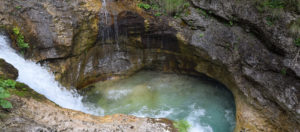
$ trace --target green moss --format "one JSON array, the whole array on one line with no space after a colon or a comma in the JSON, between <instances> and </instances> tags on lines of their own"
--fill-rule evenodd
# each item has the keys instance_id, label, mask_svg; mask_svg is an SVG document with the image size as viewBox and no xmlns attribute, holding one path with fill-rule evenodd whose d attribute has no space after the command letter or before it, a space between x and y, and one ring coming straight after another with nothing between
<instances>
[{"instance_id":1,"label":"green moss","mask_svg":"<svg viewBox=\"0 0 300 132\"><path fill-rule=\"evenodd\" d=\"M43 101L47 100L46 97L45 97L42 95L36 92L30 88L25 84L23 83L17 82L15 88L16 89L9 89L9 91L12 95L16 95L20 97L28 98L32 98L39 101Z\"/></svg>"},{"instance_id":2,"label":"green moss","mask_svg":"<svg viewBox=\"0 0 300 132\"><path fill-rule=\"evenodd\" d=\"M178 120L180 121L175 121L173 124L176 129L177 127L178 132L188 132L188 130L190 127L190 125L187 121L183 120Z\"/></svg>"}]
</instances>

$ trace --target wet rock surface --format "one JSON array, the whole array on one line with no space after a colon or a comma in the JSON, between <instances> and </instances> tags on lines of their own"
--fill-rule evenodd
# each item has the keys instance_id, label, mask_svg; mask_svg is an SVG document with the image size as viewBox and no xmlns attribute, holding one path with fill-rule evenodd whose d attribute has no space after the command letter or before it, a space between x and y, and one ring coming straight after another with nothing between
<instances>
[{"instance_id":1,"label":"wet rock surface","mask_svg":"<svg viewBox=\"0 0 300 132\"><path fill-rule=\"evenodd\" d=\"M8 63L4 60L0 58L0 78L9 79L11 79L16 80L18 76L18 70L14 68L11 64Z\"/></svg>"},{"instance_id":2,"label":"wet rock surface","mask_svg":"<svg viewBox=\"0 0 300 132\"><path fill-rule=\"evenodd\" d=\"M31 48L26 52L25 56L47 65L51 68L63 85L71 87L82 88L92 83L114 77L128 76L143 68L186 74L200 75L204 74L225 84L234 93L237 110L237 126L235 131L283 131L296 132L300 131L300 107L299 102L300 76L299 48L294 43L294 35L289 29L290 24L300 17L298 13L287 10L270 26L266 18L271 14L258 12L254 1L241 0L237 2L232 0L220 1L203 0L203 1L190 0L191 6L187 9L188 13L183 14L180 20L167 17L154 17L136 7L135 1L118 1L108 2L106 7L108 14L104 13L101 1L91 0L85 1L81 0L75 1L56 1L46 0L42 2L35 0L30 1L2 0L0 4L0 23L8 28L19 26L27 41L31 44ZM205 15L198 11L206 11ZM107 14L107 22L103 20Z\"/></svg>"}]
</instances>

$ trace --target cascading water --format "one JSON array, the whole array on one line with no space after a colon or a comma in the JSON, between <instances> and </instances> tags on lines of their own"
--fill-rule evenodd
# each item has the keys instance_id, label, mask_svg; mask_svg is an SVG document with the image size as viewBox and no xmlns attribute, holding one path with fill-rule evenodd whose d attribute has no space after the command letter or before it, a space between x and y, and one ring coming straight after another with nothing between
<instances>
[{"instance_id":1,"label":"cascading water","mask_svg":"<svg viewBox=\"0 0 300 132\"><path fill-rule=\"evenodd\" d=\"M6 61L14 66L19 72L19 76L17 80L26 84L37 92L45 96L50 100L62 107L80 111L87 113L92 114L98 115L102 113L100 108L94 109L96 108L91 108L85 107L81 100L82 100L82 97L78 95L76 91L71 91L67 90L63 87L55 80L54 75L50 73L47 69L42 67L34 62L29 60L25 60L23 57L16 53L14 49L13 49L9 46L8 41L6 37L2 35L0 35L0 58L2 58Z\"/></svg>"}]
</instances>

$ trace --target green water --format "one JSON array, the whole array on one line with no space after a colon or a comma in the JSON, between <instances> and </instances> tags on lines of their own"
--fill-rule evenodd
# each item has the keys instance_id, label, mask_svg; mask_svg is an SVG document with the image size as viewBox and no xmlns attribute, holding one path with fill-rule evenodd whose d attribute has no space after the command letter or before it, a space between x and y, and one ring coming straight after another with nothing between
<instances>
[{"instance_id":1,"label":"green water","mask_svg":"<svg viewBox=\"0 0 300 132\"><path fill-rule=\"evenodd\" d=\"M223 86L214 82L188 76L147 71L142 71L129 78L116 81L108 81L97 83L93 89L85 94L83 100L84 103L95 107L99 107L103 110L99 115L106 115L120 113L134 115L141 117L168 118L174 120L187 120L191 126L189 132L232 132L235 126L235 109L234 100L232 94Z\"/></svg>"}]
</instances>

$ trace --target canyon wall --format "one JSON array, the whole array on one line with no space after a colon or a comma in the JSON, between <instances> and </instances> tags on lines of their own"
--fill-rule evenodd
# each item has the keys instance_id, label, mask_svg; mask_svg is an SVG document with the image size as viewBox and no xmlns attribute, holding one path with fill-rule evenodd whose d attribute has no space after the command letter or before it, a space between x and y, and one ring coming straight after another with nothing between
<instances>
[{"instance_id":1,"label":"canyon wall","mask_svg":"<svg viewBox=\"0 0 300 132\"><path fill-rule=\"evenodd\" d=\"M292 25L298 24L299 12L292 10L284 10L279 13L276 20L271 21L267 18L273 15L266 11L260 11L256 1L250 1L242 0L238 1L232 0L219 1L215 0L206 0L200 1L192 0L188 1L190 5L186 9L177 19L167 15L155 17L137 6L137 2L132 0L116 1L108 1L105 6L100 0L83 0L71 1L65 0L61 1L47 0L42 1L36 0L27 1L9 0L1 0L0 5L0 23L11 35L14 39L12 28L18 26L25 37L25 41L30 43L30 48L26 50L24 56L49 66L61 83L70 88L74 87L81 89L92 83L103 80L128 76L144 68L176 73L211 77L225 84L234 94L237 110L236 116L237 124L235 131L283 131L296 132L300 131L300 107L299 102L300 76L299 47L295 45L295 38L299 36L299 32L291 29ZM13 46L18 49L16 42L12 38Z\"/></svg>"}]
</instances>

